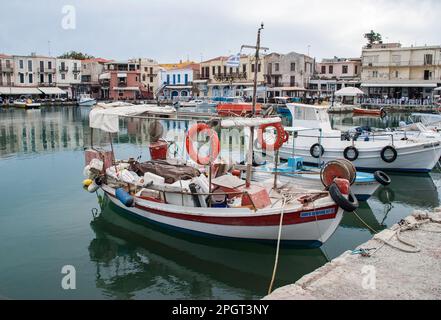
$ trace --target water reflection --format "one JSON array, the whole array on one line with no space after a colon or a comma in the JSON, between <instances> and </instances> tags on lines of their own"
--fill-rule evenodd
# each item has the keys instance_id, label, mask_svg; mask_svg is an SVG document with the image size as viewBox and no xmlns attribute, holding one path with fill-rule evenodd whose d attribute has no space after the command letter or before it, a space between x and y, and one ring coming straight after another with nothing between
<instances>
[{"instance_id":1,"label":"water reflection","mask_svg":"<svg viewBox=\"0 0 441 320\"><path fill-rule=\"evenodd\" d=\"M103 210L100 216L90 223L96 235L89 247L90 258L96 265L96 285L106 291L110 296L118 298L132 298L139 292L144 297L164 298L213 299L225 298L252 299L258 298L265 294L269 283L274 261L275 247L271 245L231 240L210 240L169 231L143 223L126 215L124 211L114 205L104 197ZM320 249L303 250L282 247L276 285L291 283L327 262L326 257Z\"/></svg>"}]
</instances>

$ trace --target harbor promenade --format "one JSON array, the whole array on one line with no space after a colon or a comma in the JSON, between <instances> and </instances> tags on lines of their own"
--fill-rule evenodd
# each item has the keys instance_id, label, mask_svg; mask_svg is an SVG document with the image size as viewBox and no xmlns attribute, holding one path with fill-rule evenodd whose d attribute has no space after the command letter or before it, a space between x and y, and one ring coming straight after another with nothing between
<instances>
[{"instance_id":1,"label":"harbor promenade","mask_svg":"<svg viewBox=\"0 0 441 320\"><path fill-rule=\"evenodd\" d=\"M357 300L361 299L376 300L422 300L441 299L441 207L432 212L416 211L398 224L375 235L373 239L361 245L353 251L347 251L337 258L311 273L304 276L295 283L278 289L263 299L266 300Z\"/></svg>"}]
</instances>

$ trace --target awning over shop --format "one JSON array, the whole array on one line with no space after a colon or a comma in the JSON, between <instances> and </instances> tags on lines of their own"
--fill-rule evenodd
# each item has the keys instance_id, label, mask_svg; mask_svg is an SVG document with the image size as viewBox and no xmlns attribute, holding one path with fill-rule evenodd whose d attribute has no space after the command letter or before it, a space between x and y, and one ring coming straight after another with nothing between
<instances>
[{"instance_id":1,"label":"awning over shop","mask_svg":"<svg viewBox=\"0 0 441 320\"><path fill-rule=\"evenodd\" d=\"M266 91L272 91L270 92L279 91L306 91L306 89L305 88L297 87L273 87L275 88L270 88Z\"/></svg>"},{"instance_id":2,"label":"awning over shop","mask_svg":"<svg viewBox=\"0 0 441 320\"><path fill-rule=\"evenodd\" d=\"M99 80L107 80L111 78L111 77L110 73L104 73L100 75L99 76Z\"/></svg>"},{"instance_id":3,"label":"awning over shop","mask_svg":"<svg viewBox=\"0 0 441 320\"><path fill-rule=\"evenodd\" d=\"M353 96L362 95L365 93L359 89L355 87L345 87L335 92L335 96Z\"/></svg>"},{"instance_id":4,"label":"awning over shop","mask_svg":"<svg viewBox=\"0 0 441 320\"><path fill-rule=\"evenodd\" d=\"M62 95L67 94L67 92L57 87L39 87L38 89L43 93L49 95Z\"/></svg>"},{"instance_id":5,"label":"awning over shop","mask_svg":"<svg viewBox=\"0 0 441 320\"><path fill-rule=\"evenodd\" d=\"M118 73L117 76L119 78L126 78L127 77L127 73Z\"/></svg>"},{"instance_id":6,"label":"awning over shop","mask_svg":"<svg viewBox=\"0 0 441 320\"><path fill-rule=\"evenodd\" d=\"M430 88L436 88L438 84L434 83L395 83L391 82L393 83L363 83L362 82L361 87L411 87Z\"/></svg>"},{"instance_id":7,"label":"awning over shop","mask_svg":"<svg viewBox=\"0 0 441 320\"><path fill-rule=\"evenodd\" d=\"M39 95L43 93L37 88L21 87L0 87L0 94L9 95Z\"/></svg>"},{"instance_id":8,"label":"awning over shop","mask_svg":"<svg viewBox=\"0 0 441 320\"><path fill-rule=\"evenodd\" d=\"M139 88L137 87L113 87L113 90L129 91L139 91Z\"/></svg>"},{"instance_id":9,"label":"awning over shop","mask_svg":"<svg viewBox=\"0 0 441 320\"><path fill-rule=\"evenodd\" d=\"M176 90L183 89L192 89L192 86L171 86L167 85L166 88L169 89L176 89L174 90L178 89Z\"/></svg>"}]
</instances>

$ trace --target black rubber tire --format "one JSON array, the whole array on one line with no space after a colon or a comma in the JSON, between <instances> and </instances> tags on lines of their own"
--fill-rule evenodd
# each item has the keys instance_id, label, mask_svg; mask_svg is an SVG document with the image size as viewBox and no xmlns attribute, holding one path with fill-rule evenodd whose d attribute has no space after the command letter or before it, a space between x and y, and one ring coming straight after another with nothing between
<instances>
[{"instance_id":1,"label":"black rubber tire","mask_svg":"<svg viewBox=\"0 0 441 320\"><path fill-rule=\"evenodd\" d=\"M312 145L310 149L310 153L313 158L319 159L321 157L314 154L314 149L317 147L319 147L321 151L321 155L322 157L325 151L322 145L321 145L317 143L313 145Z\"/></svg>"},{"instance_id":2,"label":"black rubber tire","mask_svg":"<svg viewBox=\"0 0 441 320\"><path fill-rule=\"evenodd\" d=\"M381 185L386 186L390 185L391 181L391 178L385 173L381 171L376 171L375 173L374 171L374 176L377 182L379 182Z\"/></svg>"},{"instance_id":3,"label":"black rubber tire","mask_svg":"<svg viewBox=\"0 0 441 320\"><path fill-rule=\"evenodd\" d=\"M390 146L387 146L383 148L381 152L381 157L384 162L388 163L392 163L396 160L398 155L396 149L394 147ZM393 157L391 159L387 159L385 156L386 151L388 151L389 150L393 152Z\"/></svg>"},{"instance_id":4,"label":"black rubber tire","mask_svg":"<svg viewBox=\"0 0 441 320\"><path fill-rule=\"evenodd\" d=\"M353 193L351 189L349 191L348 199L345 198L340 191L338 187L334 182L329 188L329 192L331 197L338 206L344 210L348 212L353 212L359 207L359 203L356 197Z\"/></svg>"},{"instance_id":5,"label":"black rubber tire","mask_svg":"<svg viewBox=\"0 0 441 320\"><path fill-rule=\"evenodd\" d=\"M359 152L357 148L352 146L350 146L346 148L343 153L345 159L350 161L352 162L358 159L359 155ZM348 154L351 150L352 151L354 152L354 157L349 157Z\"/></svg>"},{"instance_id":6,"label":"black rubber tire","mask_svg":"<svg viewBox=\"0 0 441 320\"><path fill-rule=\"evenodd\" d=\"M387 187L383 187L385 188L381 188L378 194L378 199L384 204L389 204L394 202L395 200L395 192L391 189Z\"/></svg>"}]
</instances>

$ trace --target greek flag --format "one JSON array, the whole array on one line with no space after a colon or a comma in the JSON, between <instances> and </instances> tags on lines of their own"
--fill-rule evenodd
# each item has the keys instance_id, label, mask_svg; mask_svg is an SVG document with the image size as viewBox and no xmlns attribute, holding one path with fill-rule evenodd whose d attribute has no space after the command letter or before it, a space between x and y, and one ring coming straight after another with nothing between
<instances>
[{"instance_id":1,"label":"greek flag","mask_svg":"<svg viewBox=\"0 0 441 320\"><path fill-rule=\"evenodd\" d=\"M236 54L238 55L231 55L228 59L226 63L226 66L231 67L239 67L240 63L240 53Z\"/></svg>"}]
</instances>

